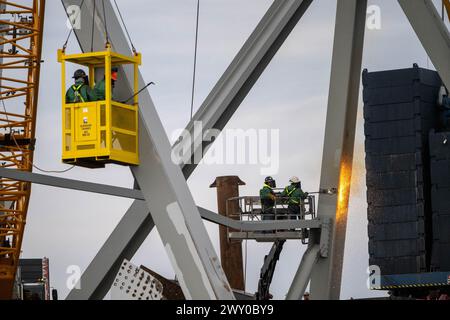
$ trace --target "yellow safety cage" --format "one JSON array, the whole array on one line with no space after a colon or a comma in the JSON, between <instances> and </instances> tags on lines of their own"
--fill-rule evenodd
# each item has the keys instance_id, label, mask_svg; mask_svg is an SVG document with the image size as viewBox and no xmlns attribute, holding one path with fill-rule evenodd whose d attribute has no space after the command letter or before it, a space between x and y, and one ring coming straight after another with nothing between
<instances>
[{"instance_id":1,"label":"yellow safety cage","mask_svg":"<svg viewBox=\"0 0 450 320\"><path fill-rule=\"evenodd\" d=\"M138 142L138 94L130 98L131 103L115 101L111 82L112 68L126 65L131 66L134 73L134 92L138 92L138 68L141 63L141 55L137 53L131 57L113 52L108 44L106 51L66 55L64 50L58 50L58 61L62 66L62 162L69 164L91 168L103 168L108 162L123 165L139 165ZM99 82L98 73L103 70L105 82L105 100L99 101L90 101L78 103L66 103L66 62L89 68L90 87L93 91L96 75Z\"/></svg>"}]
</instances>

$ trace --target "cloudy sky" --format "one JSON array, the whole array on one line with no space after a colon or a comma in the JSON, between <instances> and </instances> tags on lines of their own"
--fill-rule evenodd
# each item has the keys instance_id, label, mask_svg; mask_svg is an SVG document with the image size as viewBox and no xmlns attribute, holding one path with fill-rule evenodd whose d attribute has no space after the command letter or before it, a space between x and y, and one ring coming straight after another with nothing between
<instances>
[{"instance_id":1,"label":"cloudy sky","mask_svg":"<svg viewBox=\"0 0 450 320\"><path fill-rule=\"evenodd\" d=\"M316 191L319 184L335 17L336 2L327 0L316 0L299 23L229 123L226 128L280 129L280 168L275 177L280 185L286 184L289 177L295 175L301 177L305 191ZM173 131L185 127L189 119L196 8L196 0L117 0L137 48L144 55L141 72L146 80L157 82L156 86L151 87L151 94L167 133L172 136ZM67 268L73 264L85 269L132 201L111 197L34 185L32 193L22 257L29 258L47 256L50 260L52 286L58 289L61 299L67 295ZM201 0L201 4L197 80L195 107L200 105L271 4L271 0ZM61 150L61 119L59 65L56 60L57 49L62 47L67 35L65 11L59 1L48 1L46 17L40 100L37 123L37 143L34 162L40 167L49 170L60 170L68 168L60 162ZM422 47L396 1L390 0L374 0L368 2L381 8L381 30L367 30L363 66L371 71L412 67L413 63L432 68ZM364 169L362 106L360 102L356 143L354 181L351 196L342 290L342 298L375 296L380 294L371 292L366 288L366 270L368 262ZM247 184L241 188L241 195L256 195L264 177L260 172L261 165L201 165L190 178L189 187L197 204L216 211L216 190L208 188L216 176L237 175ZM299 242L289 241L281 255L271 288L276 299L284 298L305 249ZM155 229L131 261L138 265L143 264L169 278L174 278L174 273ZM105 169L95 170L77 168L59 176L132 188L133 181L129 168L110 166ZM247 245L247 291L255 292L264 255L268 253L270 245L249 241ZM216 250L219 244L217 226L205 222ZM68 53L80 50L73 37L68 48Z\"/></svg>"}]
</instances>

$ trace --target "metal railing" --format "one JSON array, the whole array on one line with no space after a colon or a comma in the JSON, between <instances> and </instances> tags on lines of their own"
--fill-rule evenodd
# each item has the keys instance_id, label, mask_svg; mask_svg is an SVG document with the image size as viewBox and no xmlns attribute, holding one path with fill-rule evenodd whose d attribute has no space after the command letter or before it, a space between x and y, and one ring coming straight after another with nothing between
<instances>
[{"instance_id":1,"label":"metal railing","mask_svg":"<svg viewBox=\"0 0 450 320\"><path fill-rule=\"evenodd\" d=\"M288 198L282 197L276 197L273 208L272 210L264 210L261 200L259 196L247 196L231 198L227 200L226 211L227 209L227 216L241 221L255 221L278 220L285 220L314 219L316 215L315 196L311 195L305 199L300 201L298 214L293 214L288 211Z\"/></svg>"}]
</instances>

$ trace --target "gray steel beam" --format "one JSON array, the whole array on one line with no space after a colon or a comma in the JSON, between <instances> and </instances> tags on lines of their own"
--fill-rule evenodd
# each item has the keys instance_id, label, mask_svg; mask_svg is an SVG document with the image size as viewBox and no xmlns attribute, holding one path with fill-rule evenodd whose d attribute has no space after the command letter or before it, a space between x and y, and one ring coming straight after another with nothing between
<instances>
[{"instance_id":1,"label":"gray steel beam","mask_svg":"<svg viewBox=\"0 0 450 320\"><path fill-rule=\"evenodd\" d=\"M397 0L422 44L427 53L440 75L447 88L450 88L450 32L441 19L439 13L434 5L432 0L417 0L413 1L407 0Z\"/></svg>"},{"instance_id":2,"label":"gray steel beam","mask_svg":"<svg viewBox=\"0 0 450 320\"><path fill-rule=\"evenodd\" d=\"M25 181L43 185L68 189L102 194L126 198L144 200L144 197L141 191L132 189L107 185L57 177L34 173L12 169L0 168L0 177L2 177L20 181Z\"/></svg>"},{"instance_id":3,"label":"gray steel beam","mask_svg":"<svg viewBox=\"0 0 450 320\"><path fill-rule=\"evenodd\" d=\"M339 299L340 292L348 208L349 193L350 189L356 121L359 93L367 4L367 0L339 0L337 4L336 22L327 115L322 163L320 187L324 189L338 187L338 194L334 196L320 194L318 202L318 217L324 219L329 218L332 225L330 235L331 239L328 257L319 259L313 270L311 280L311 299ZM320 234L312 232L311 245L318 244L320 240Z\"/></svg>"},{"instance_id":4,"label":"gray steel beam","mask_svg":"<svg viewBox=\"0 0 450 320\"><path fill-rule=\"evenodd\" d=\"M194 138L194 121L200 121L205 131L212 128L222 129L231 117L239 105L299 20L310 4L311 0L304 1L298 0L282 1L276 0L247 41L242 49L233 61L204 103L200 108L187 128ZM80 32L76 32L81 48L85 51L90 50L90 41L87 30L84 35ZM113 242L117 239L134 239L134 232L126 233L119 233L115 230L107 242ZM133 221L135 217L134 210L129 210L121 220L121 224L127 224L134 225ZM94 41L97 45L102 42L102 26L97 23L94 32ZM182 169L186 180L196 167L195 163L182 165ZM82 25L88 25L87 21L92 21L92 13L82 11ZM78 290L77 298L90 299L90 293ZM103 269L104 262L96 258L90 264ZM199 155L199 145L195 145L191 150L193 159L195 154ZM62 0L65 7L71 4L78 4L82 2ZM117 269L111 268L110 272L116 275ZM125 256L130 260L133 254L129 253ZM119 249L113 254L121 254ZM204 142L203 147L208 145ZM109 246L105 242L105 247Z\"/></svg>"},{"instance_id":5,"label":"gray steel beam","mask_svg":"<svg viewBox=\"0 0 450 320\"><path fill-rule=\"evenodd\" d=\"M202 221L200 215L191 195L180 167L173 163L171 159L171 146L155 108L148 91L144 91L140 96L139 120L140 160L140 166L130 168L142 191L151 214L176 273L184 294L189 299L235 299ZM105 15L107 19L110 42L114 51L130 55L131 51L111 3L108 0L105 4ZM121 68L121 79L125 79L118 84L117 95L131 96L134 92L133 88L134 78L132 68ZM102 17L97 10L95 18L94 37L94 47L95 51L103 50L102 31ZM74 31L85 52L90 42L91 34L83 29ZM94 14L93 1L84 1L85 7L80 9L82 13ZM140 87L144 87L145 83L139 74L139 81ZM69 295L69 299L77 298L74 290ZM81 278L81 287L87 278ZM71 1L63 1L67 5L75 2Z\"/></svg>"},{"instance_id":6,"label":"gray steel beam","mask_svg":"<svg viewBox=\"0 0 450 320\"><path fill-rule=\"evenodd\" d=\"M312 271L314 267L320 256L320 246L316 244L317 245L310 246L306 251L303 256L297 272L291 285L285 300L301 300L304 294L310 279Z\"/></svg>"}]
</instances>

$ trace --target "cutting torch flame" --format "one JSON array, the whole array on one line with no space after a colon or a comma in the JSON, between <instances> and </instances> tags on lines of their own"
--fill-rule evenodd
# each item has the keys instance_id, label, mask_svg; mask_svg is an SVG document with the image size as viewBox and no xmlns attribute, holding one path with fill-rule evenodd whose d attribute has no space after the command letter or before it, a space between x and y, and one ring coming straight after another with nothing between
<instances>
[{"instance_id":1,"label":"cutting torch flame","mask_svg":"<svg viewBox=\"0 0 450 320\"><path fill-rule=\"evenodd\" d=\"M343 160L341 164L339 183L338 190L338 199L336 216L336 220L341 220L347 216L349 202L350 190L351 186L352 168L351 164L347 161Z\"/></svg>"}]
</instances>

